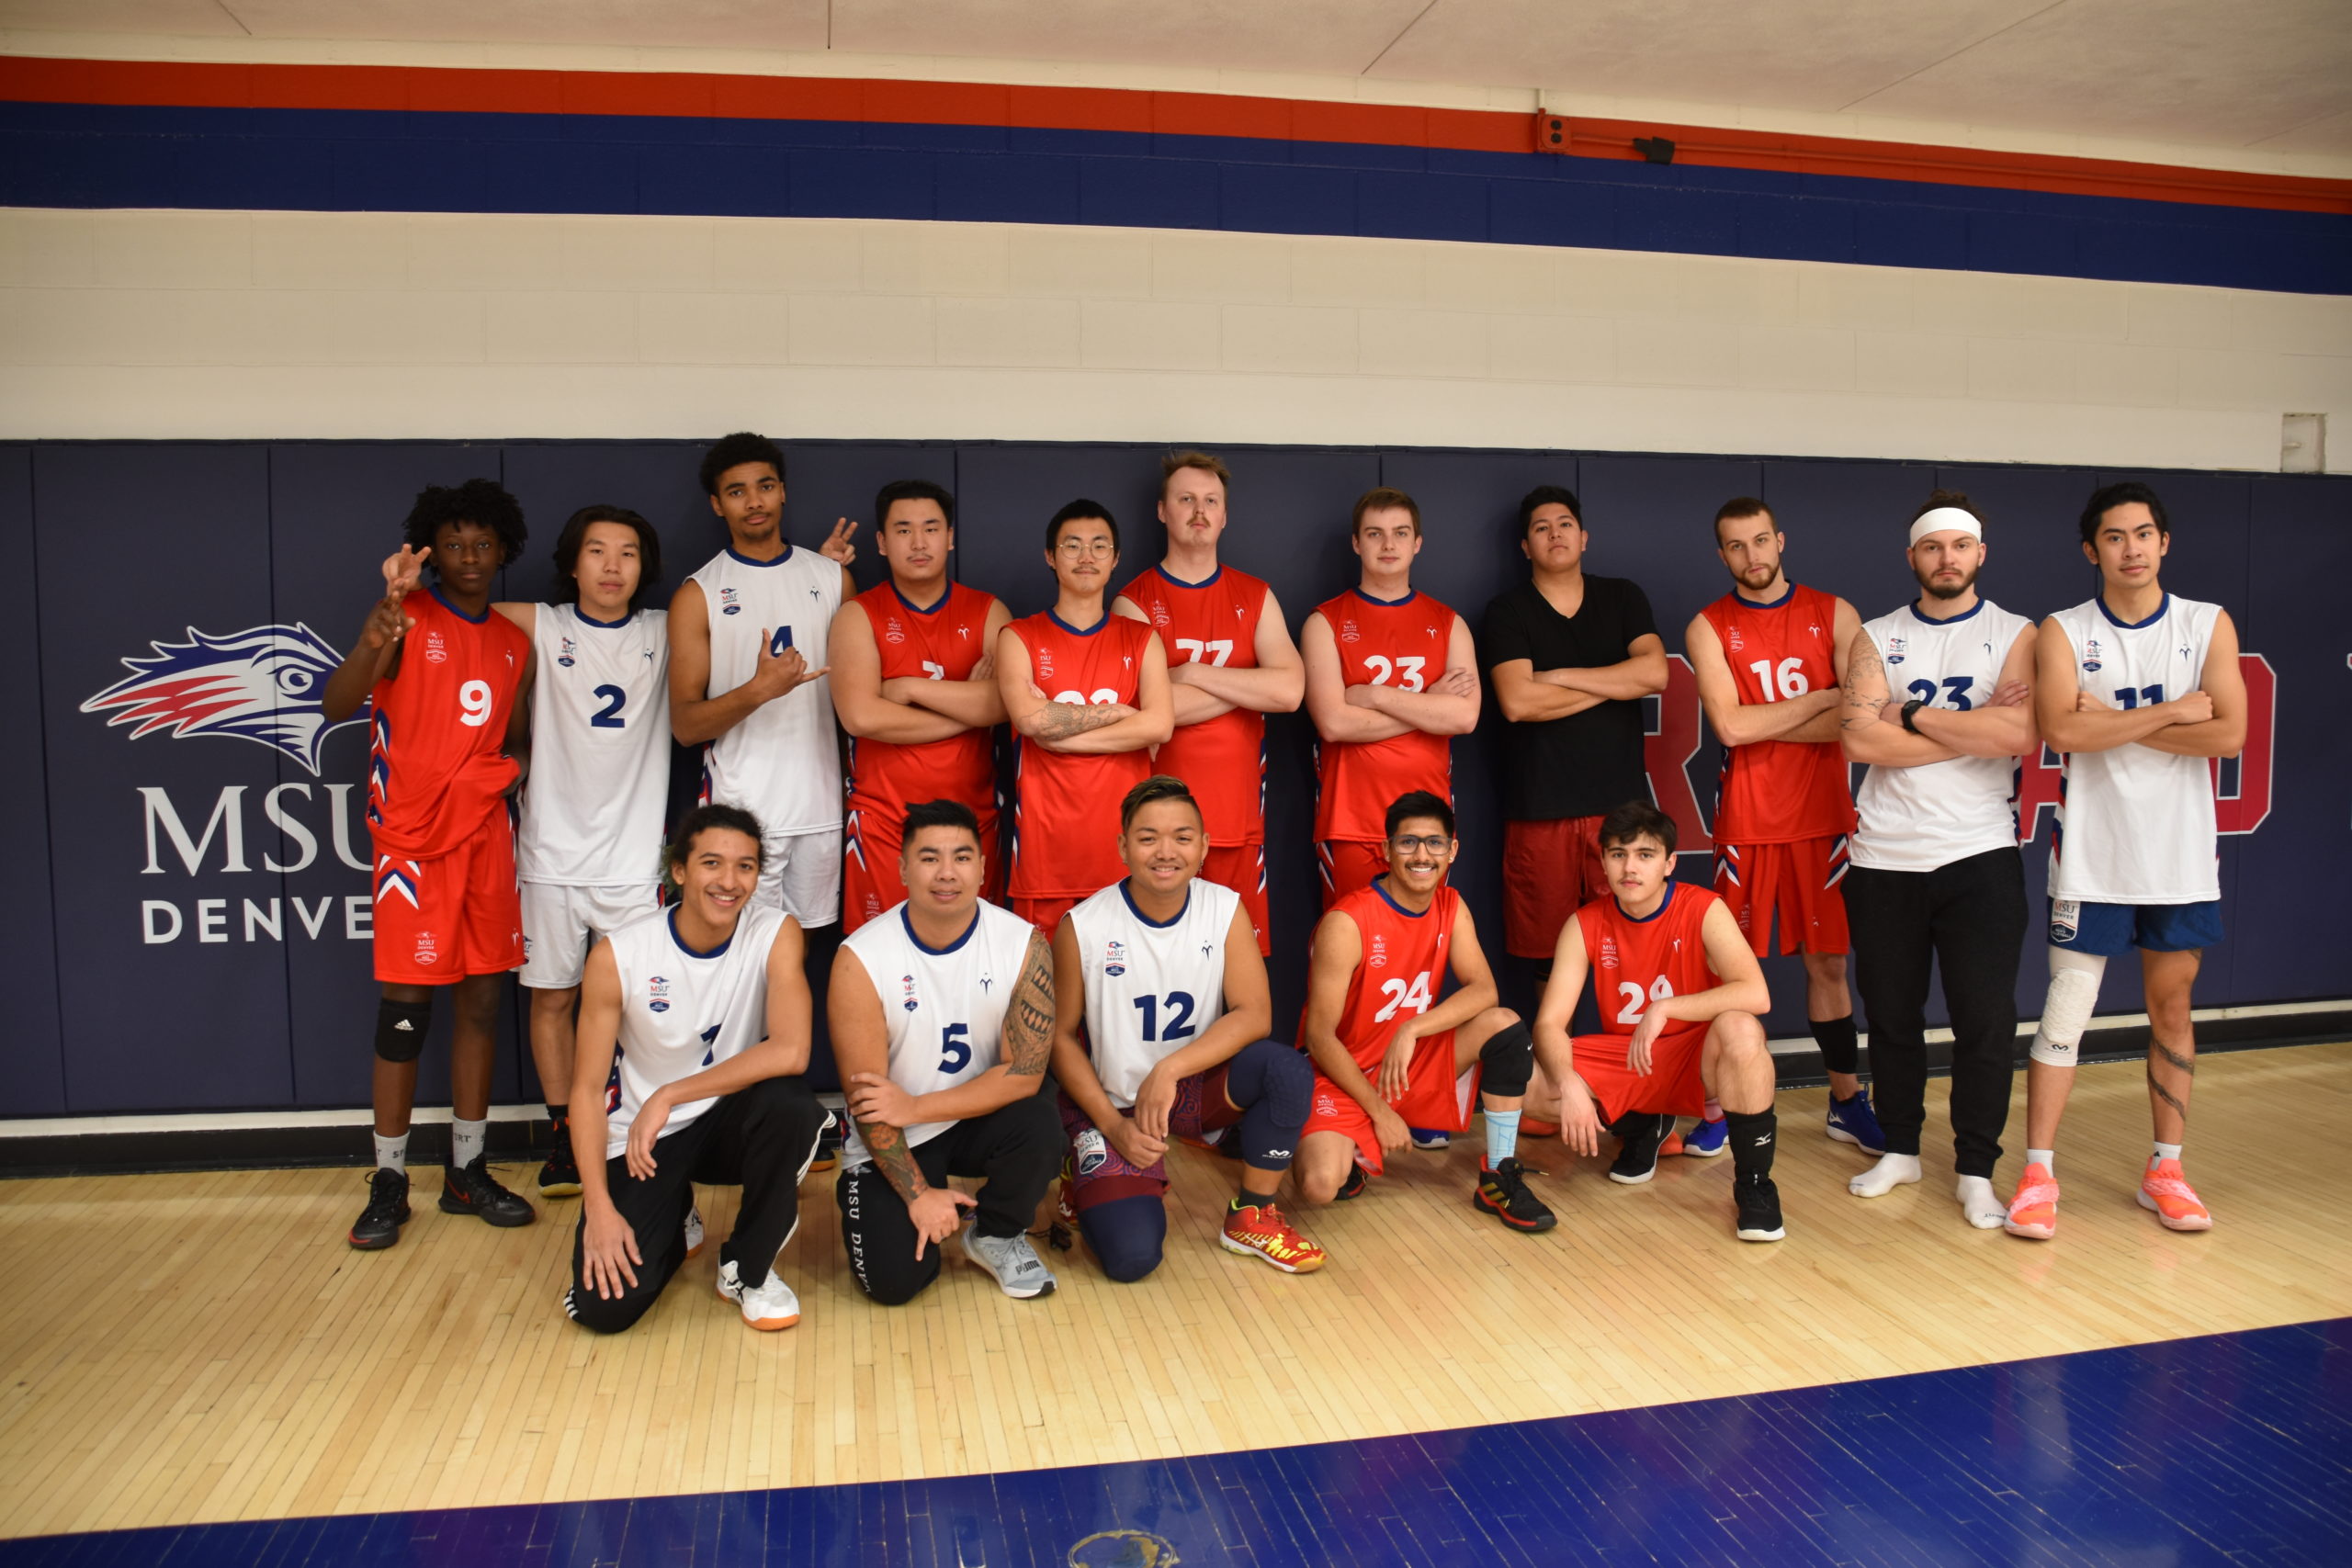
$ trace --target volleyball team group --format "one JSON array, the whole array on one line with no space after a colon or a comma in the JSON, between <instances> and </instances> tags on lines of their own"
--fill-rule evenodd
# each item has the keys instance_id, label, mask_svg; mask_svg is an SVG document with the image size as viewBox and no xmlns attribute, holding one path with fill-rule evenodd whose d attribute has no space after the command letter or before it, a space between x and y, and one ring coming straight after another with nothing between
<instances>
[{"instance_id":1,"label":"volleyball team group","mask_svg":"<svg viewBox=\"0 0 2352 1568\"><path fill-rule=\"evenodd\" d=\"M1675 880L1677 823L1650 802L1642 702L1668 684L1668 652L1639 585L1585 570L1592 537L1572 491L1539 486L1518 508L1528 579L1491 602L1478 629L1412 584L1424 522L1410 495L1375 488L1351 510L1359 579L1292 626L1267 584L1219 560L1234 478L1213 454L1169 453L1158 503L1163 558L1129 576L1110 509L1072 500L1042 530L1055 605L1025 619L954 573L955 497L925 479L884 485L870 521L887 580L861 594L849 575L862 525L843 519L813 549L785 534L786 459L768 439L741 432L710 446L699 477L729 542L655 608L660 538L626 507L584 507L560 531L552 603L493 601L527 537L519 504L487 479L422 492L356 643L324 691L330 721L368 712L376 978L375 1167L352 1247L390 1247L411 1217L407 1130L436 995L448 996L454 1111L439 1208L509 1227L537 1213L490 1173L485 1132L504 975L517 971L556 1140L538 1193L582 1202L564 1310L591 1330L628 1328L705 1241L695 1185L741 1186L717 1287L756 1330L797 1323L798 1296L775 1269L811 1168L831 1168L850 1270L870 1300L904 1303L935 1280L952 1247L1019 1300L1057 1287L1032 1235L1075 1239L1109 1280L1141 1280L1164 1256L1170 1145L1195 1144L1231 1163L1222 1247L1294 1274L1327 1262L1292 1215L1361 1198L1405 1151L1483 1137L1469 1207L1518 1232L1555 1227L1519 1145L1550 1137L1638 1186L1669 1156L1730 1157L1733 1233L1744 1242L1782 1239L1764 953L1803 953L1807 1016L1831 1085L1826 1134L1869 1157L1848 1186L1865 1200L1921 1180L1930 979L1939 969L1949 1018L1956 1201L1965 1224L2046 1242L2057 1228L2056 1134L2108 960L2138 949L2153 1037L2146 1064L2154 1136L2137 1201L2174 1231L2212 1225L2181 1166L2195 1059L2189 999L2202 949L2221 940L2211 760L2244 745L2247 705L2231 617L2161 586L2170 520L2144 484L2098 489L2078 520L2099 593L2038 624L1981 595L1989 523L1965 494L1939 491L1884 528L1919 592L1876 620L1785 575L1786 532L1761 500L1727 500L1712 526L1729 590L1683 628L1683 650L1723 756L1712 888ZM1324 894L1300 1016L1273 1016L1264 842L1265 716L1304 706L1318 734L1315 842ZM2030 923L2015 810L2019 762L2049 744L2066 773L2046 913L2049 987L2029 1055L2025 1168L2007 1194L1993 1187L2012 1097L2018 972ZM1449 752L1490 697L1503 711L1504 922L1497 956L1448 879L1458 848ZM703 751L702 800L665 834L672 739ZM998 813L997 729L1017 748L1009 821ZM1848 953L1871 1032L1863 1085ZM820 1004L833 1059L811 1062Z\"/></svg>"}]
</instances>

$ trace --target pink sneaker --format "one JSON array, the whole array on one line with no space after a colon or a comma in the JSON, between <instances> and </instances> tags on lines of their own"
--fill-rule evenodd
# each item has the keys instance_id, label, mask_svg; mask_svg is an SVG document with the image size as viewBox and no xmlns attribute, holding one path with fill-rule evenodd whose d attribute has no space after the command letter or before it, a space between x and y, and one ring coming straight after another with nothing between
<instances>
[{"instance_id":1,"label":"pink sneaker","mask_svg":"<svg viewBox=\"0 0 2352 1568\"><path fill-rule=\"evenodd\" d=\"M2051 1239L2054 1235L2059 1188L2047 1168L2036 1162L2026 1167L2010 1204L2004 1228L2012 1235L2031 1239Z\"/></svg>"},{"instance_id":2,"label":"pink sneaker","mask_svg":"<svg viewBox=\"0 0 2352 1568\"><path fill-rule=\"evenodd\" d=\"M2156 1213L2161 1223L2168 1229L2186 1232L2206 1231L2212 1227L2212 1217L2186 1180L2179 1160L2166 1159L2149 1166L2136 1198L2141 1206Z\"/></svg>"}]
</instances>

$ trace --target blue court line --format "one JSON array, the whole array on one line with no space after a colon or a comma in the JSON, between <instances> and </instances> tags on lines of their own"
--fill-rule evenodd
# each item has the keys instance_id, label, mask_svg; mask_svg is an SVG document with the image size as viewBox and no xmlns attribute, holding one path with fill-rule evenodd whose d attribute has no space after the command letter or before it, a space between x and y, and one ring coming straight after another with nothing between
<instances>
[{"instance_id":1,"label":"blue court line","mask_svg":"<svg viewBox=\"0 0 2352 1568\"><path fill-rule=\"evenodd\" d=\"M1377 1439L932 1481L181 1527L0 1541L0 1568L589 1568L607 1564L737 1568L1029 1568L1033 1565L1411 1568L1486 1565L1808 1563L1951 1568L1965 1564L2345 1564L2352 1562L2352 1317L2304 1325L1732 1398Z\"/></svg>"}]
</instances>

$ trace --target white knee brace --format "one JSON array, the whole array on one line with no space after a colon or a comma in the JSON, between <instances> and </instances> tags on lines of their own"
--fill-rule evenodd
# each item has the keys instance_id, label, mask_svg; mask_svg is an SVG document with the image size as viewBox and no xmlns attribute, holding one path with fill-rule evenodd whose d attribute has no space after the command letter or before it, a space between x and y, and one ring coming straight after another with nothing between
<instances>
[{"instance_id":1,"label":"white knee brace","mask_svg":"<svg viewBox=\"0 0 2352 1568\"><path fill-rule=\"evenodd\" d=\"M2040 1025L2030 1051L2030 1060L2067 1068L2076 1066L2079 1041L2093 1014L2108 958L2053 945L2049 948L2050 979Z\"/></svg>"}]
</instances>

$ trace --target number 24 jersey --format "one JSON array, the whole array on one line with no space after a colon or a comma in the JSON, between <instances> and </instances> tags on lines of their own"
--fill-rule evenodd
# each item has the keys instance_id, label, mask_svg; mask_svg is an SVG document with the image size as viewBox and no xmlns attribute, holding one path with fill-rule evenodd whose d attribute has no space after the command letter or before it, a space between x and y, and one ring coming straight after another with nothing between
<instances>
[{"instance_id":1,"label":"number 24 jersey","mask_svg":"<svg viewBox=\"0 0 2352 1568\"><path fill-rule=\"evenodd\" d=\"M1338 1040L1366 1075L1376 1074L1398 1025L1430 1010L1449 972L1452 937L1462 900L1450 885L1441 886L1428 911L1415 915L1390 897L1382 879L1336 900L1329 916L1346 915L1356 927L1362 943L1358 968L1336 1029Z\"/></svg>"}]
</instances>

